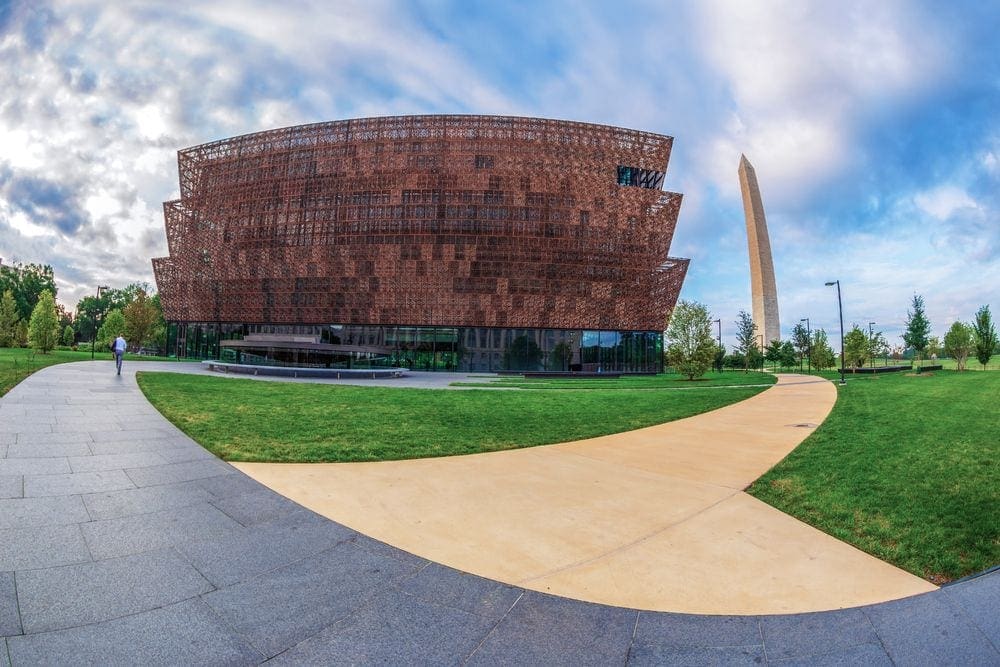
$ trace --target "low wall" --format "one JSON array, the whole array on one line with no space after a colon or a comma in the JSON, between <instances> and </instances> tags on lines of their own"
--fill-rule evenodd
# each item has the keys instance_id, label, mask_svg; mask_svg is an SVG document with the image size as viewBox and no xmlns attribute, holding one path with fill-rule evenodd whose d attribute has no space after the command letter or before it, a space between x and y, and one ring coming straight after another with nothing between
<instances>
[{"instance_id":1,"label":"low wall","mask_svg":"<svg viewBox=\"0 0 1000 667\"><path fill-rule=\"evenodd\" d=\"M238 364L211 360L201 361L209 370L226 373L302 378L363 379L382 379L402 377L408 373L409 368L364 369L345 369L275 366Z\"/></svg>"}]
</instances>

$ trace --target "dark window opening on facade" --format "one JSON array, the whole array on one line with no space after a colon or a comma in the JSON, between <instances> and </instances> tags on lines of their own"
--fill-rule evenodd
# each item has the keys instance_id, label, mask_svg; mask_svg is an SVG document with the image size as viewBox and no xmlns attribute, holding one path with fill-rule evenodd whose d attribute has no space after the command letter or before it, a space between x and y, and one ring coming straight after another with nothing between
<instances>
[{"instance_id":1,"label":"dark window opening on facade","mask_svg":"<svg viewBox=\"0 0 1000 667\"><path fill-rule=\"evenodd\" d=\"M650 189L661 189L664 180L665 172L620 165L617 168L617 184L623 186L627 186L640 187Z\"/></svg>"}]
</instances>

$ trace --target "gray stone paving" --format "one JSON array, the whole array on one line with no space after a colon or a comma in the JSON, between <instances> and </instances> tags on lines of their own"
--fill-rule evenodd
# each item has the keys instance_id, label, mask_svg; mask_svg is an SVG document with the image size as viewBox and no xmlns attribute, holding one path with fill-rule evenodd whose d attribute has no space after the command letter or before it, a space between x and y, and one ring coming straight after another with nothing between
<instances>
[{"instance_id":1,"label":"gray stone paving","mask_svg":"<svg viewBox=\"0 0 1000 667\"><path fill-rule=\"evenodd\" d=\"M37 373L0 400L0 665L161 664L341 664L608 665L713 664L854 665L1000 664L1000 570L931 593L863 608L780 616L696 616L614 608L549 596L473 576L419 558L311 513L220 462L167 423L145 401L133 380L138 363L126 363L124 376L116 376L110 361L53 366ZM463 376L423 376L361 383L371 385L441 387ZM196 365L143 364L143 368L203 372Z\"/></svg>"}]
</instances>

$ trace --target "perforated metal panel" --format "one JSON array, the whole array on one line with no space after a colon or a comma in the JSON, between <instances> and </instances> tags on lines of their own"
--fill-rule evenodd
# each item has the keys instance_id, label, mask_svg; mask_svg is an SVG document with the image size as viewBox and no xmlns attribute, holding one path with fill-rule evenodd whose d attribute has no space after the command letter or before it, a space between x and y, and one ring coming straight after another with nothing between
<instances>
[{"instance_id":1,"label":"perforated metal panel","mask_svg":"<svg viewBox=\"0 0 1000 667\"><path fill-rule=\"evenodd\" d=\"M660 191L672 144L671 137L607 126L529 118L482 116L405 116L338 121L266 131L196 146L178 152L181 199L163 204L170 257L152 260L166 318L172 321L375 324L634 330L661 331L680 291L689 260L668 257L682 195Z\"/></svg>"}]
</instances>

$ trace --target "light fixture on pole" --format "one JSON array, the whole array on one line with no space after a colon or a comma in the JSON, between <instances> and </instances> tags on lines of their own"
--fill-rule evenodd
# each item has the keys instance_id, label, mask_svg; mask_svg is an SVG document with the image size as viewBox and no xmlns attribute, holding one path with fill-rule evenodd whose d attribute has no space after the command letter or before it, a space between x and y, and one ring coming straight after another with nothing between
<instances>
[{"instance_id":1,"label":"light fixture on pole","mask_svg":"<svg viewBox=\"0 0 1000 667\"><path fill-rule=\"evenodd\" d=\"M844 365L845 361L844 354L844 333L842 307L842 302L840 284L839 279L834 281L826 282L824 286L832 286L836 285L838 297L838 305L840 324L841 350L841 360L840 373L841 377L840 384L842 385L846 383L845 378L845 369Z\"/></svg>"},{"instance_id":2,"label":"light fixture on pole","mask_svg":"<svg viewBox=\"0 0 1000 667\"><path fill-rule=\"evenodd\" d=\"M721 318L712 321L718 324L718 334L717 343L719 350L722 350L721 337ZM720 358L717 371L721 372L722 370L723 360Z\"/></svg>"},{"instance_id":3,"label":"light fixture on pole","mask_svg":"<svg viewBox=\"0 0 1000 667\"><path fill-rule=\"evenodd\" d=\"M869 334L871 362L871 367L874 368L874 344L873 327L876 322L869 322Z\"/></svg>"},{"instance_id":4,"label":"light fixture on pole","mask_svg":"<svg viewBox=\"0 0 1000 667\"><path fill-rule=\"evenodd\" d=\"M800 322L806 322L807 326L807 360L808 372L812 373L811 372L811 331L809 317L800 319ZM801 371L801 365L800 368Z\"/></svg>"}]
</instances>

